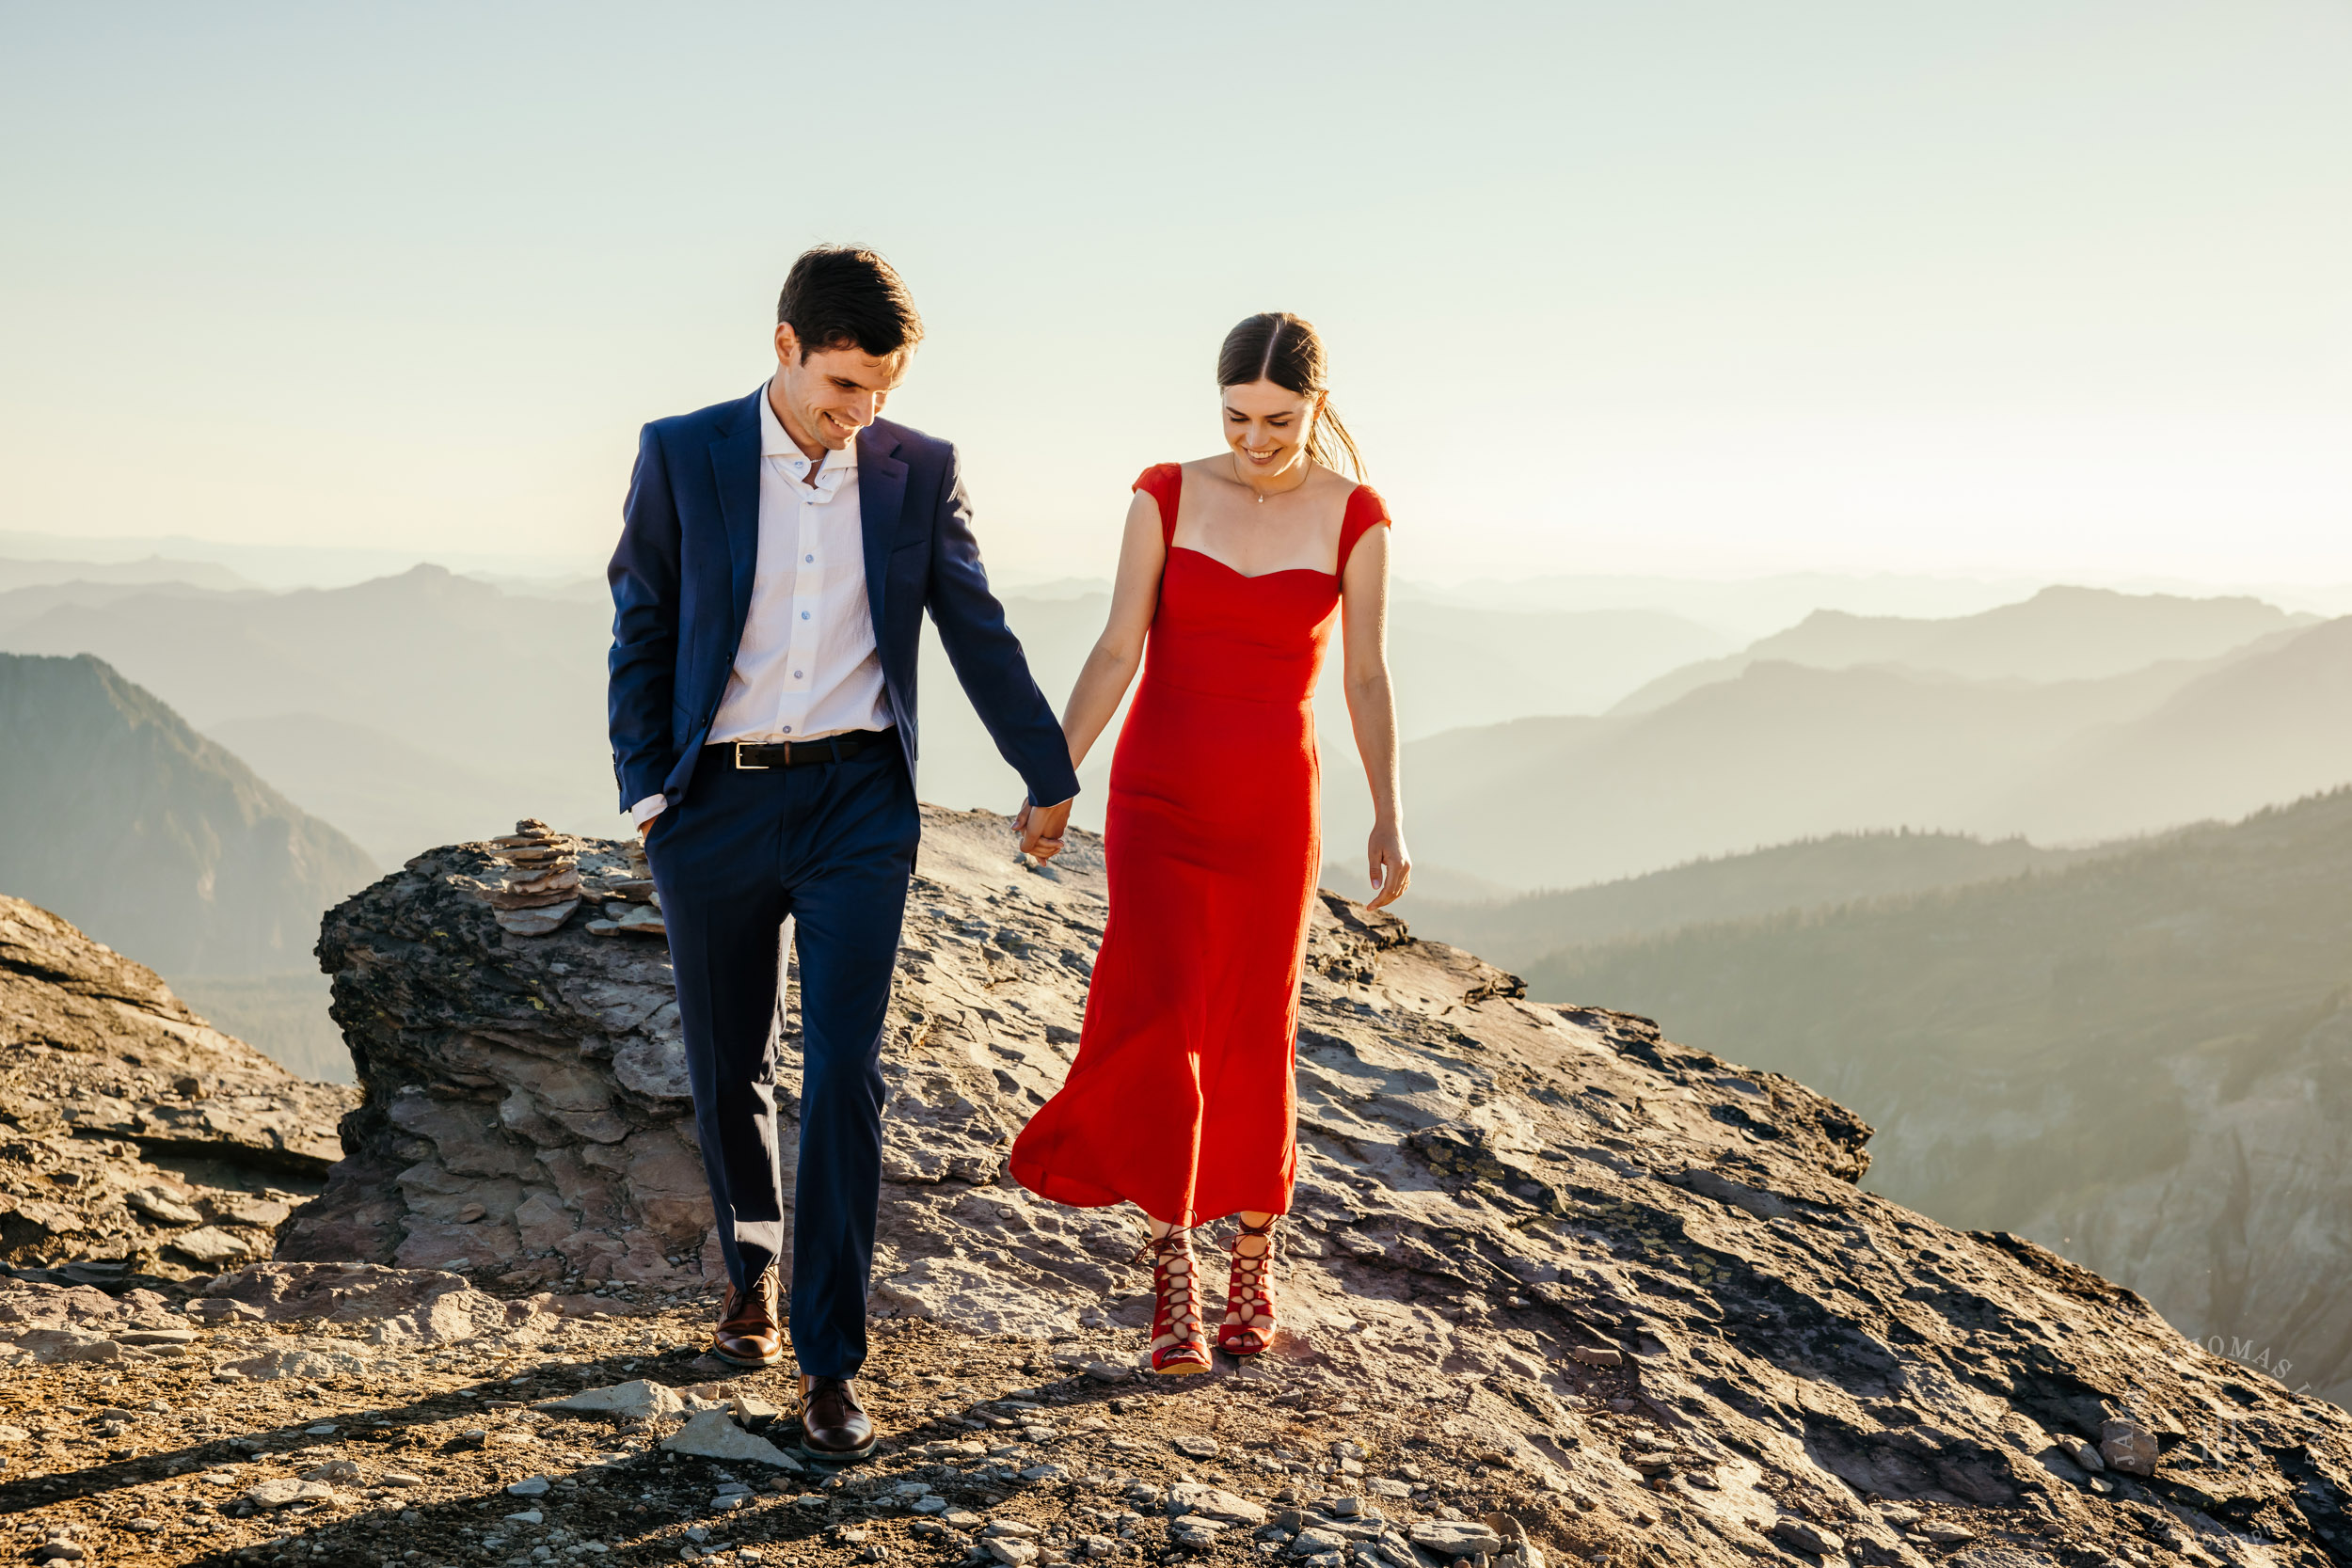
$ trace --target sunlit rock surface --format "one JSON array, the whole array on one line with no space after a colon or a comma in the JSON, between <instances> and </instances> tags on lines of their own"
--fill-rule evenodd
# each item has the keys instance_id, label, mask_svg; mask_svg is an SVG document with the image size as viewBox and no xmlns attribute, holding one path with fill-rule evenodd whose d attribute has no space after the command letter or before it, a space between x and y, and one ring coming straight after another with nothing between
<instances>
[{"instance_id":1,"label":"sunlit rock surface","mask_svg":"<svg viewBox=\"0 0 2352 1568\"><path fill-rule=\"evenodd\" d=\"M1979 1567L2141 1552L2260 1564L2352 1554L2352 1420L2183 1340L2133 1294L2012 1236L1956 1233L1856 1188L1869 1129L1802 1085L1666 1042L1647 1022L1594 1008L1532 1006L1511 975L1329 895L1312 930L1298 1049L1302 1165L1280 1291L1286 1331L1268 1358L1222 1369L1234 1388L1284 1386L1445 1431L1467 1418L1567 1512L1597 1507L1674 1538L1669 1555L1720 1562L1828 1547L1867 1562L1916 1562L1963 1548ZM676 1287L715 1275L663 947L657 939L588 933L589 910L546 938L502 931L476 888L493 868L482 845L434 850L332 911L320 946L365 1094L325 1196L287 1227L279 1255L454 1269L515 1289L573 1276ZM1080 836L1049 872L1024 869L1003 818L929 810L884 1061L892 1093L874 1315L1130 1354L1150 1309L1132 1214L1060 1210L1006 1184L1002 1162L1014 1131L1068 1070L1104 902L1099 841ZM2143 1426L2159 1450L2151 1479L2088 1467L2112 1420ZM628 873L618 844L574 842L585 893ZM793 1111L798 1084L787 1006L777 1095Z\"/></svg>"},{"instance_id":2,"label":"sunlit rock surface","mask_svg":"<svg viewBox=\"0 0 2352 1568\"><path fill-rule=\"evenodd\" d=\"M92 940L62 918L23 900L0 895L0 1263L33 1269L72 1267L78 1277L207 1274L270 1252L275 1231L294 1206L318 1191L326 1167L341 1155L335 1121L358 1098L354 1090L300 1079L189 1010L152 972Z\"/></svg>"}]
</instances>

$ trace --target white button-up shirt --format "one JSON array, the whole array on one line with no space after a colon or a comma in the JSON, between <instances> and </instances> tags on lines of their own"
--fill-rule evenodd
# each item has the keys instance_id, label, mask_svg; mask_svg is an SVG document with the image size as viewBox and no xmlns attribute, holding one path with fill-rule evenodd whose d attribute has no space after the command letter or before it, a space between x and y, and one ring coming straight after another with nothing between
<instances>
[{"instance_id":1,"label":"white button-up shirt","mask_svg":"<svg viewBox=\"0 0 2352 1568\"><path fill-rule=\"evenodd\" d=\"M762 437L756 562L748 618L707 742L815 739L847 731L887 729L892 721L866 591L856 444L825 452L820 468L798 450L765 395L758 400ZM636 804L631 815L642 825L667 804L658 793Z\"/></svg>"}]
</instances>

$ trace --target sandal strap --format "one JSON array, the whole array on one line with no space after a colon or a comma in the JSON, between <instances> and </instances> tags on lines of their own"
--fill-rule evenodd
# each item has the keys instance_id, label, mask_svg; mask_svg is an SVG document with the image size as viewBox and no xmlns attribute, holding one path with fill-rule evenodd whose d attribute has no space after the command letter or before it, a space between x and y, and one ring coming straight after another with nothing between
<instances>
[{"instance_id":1,"label":"sandal strap","mask_svg":"<svg viewBox=\"0 0 2352 1568\"><path fill-rule=\"evenodd\" d=\"M1181 1255L1189 1255L1191 1250L1191 1230L1184 1228L1171 1228L1168 1233L1157 1237L1146 1235L1131 1256L1130 1261L1136 1263L1152 1262L1156 1265Z\"/></svg>"},{"instance_id":2,"label":"sandal strap","mask_svg":"<svg viewBox=\"0 0 2352 1568\"><path fill-rule=\"evenodd\" d=\"M1233 1245L1229 1252L1235 1283L1257 1287L1267 1278L1277 1252L1274 1227L1280 1215L1270 1215L1263 1227L1252 1227L1241 1222ZM1266 1239L1268 1244L1262 1253L1247 1254L1238 1249L1238 1241L1244 1236ZM1246 1273L1251 1277L1245 1282L1239 1277Z\"/></svg>"},{"instance_id":3,"label":"sandal strap","mask_svg":"<svg viewBox=\"0 0 2352 1568\"><path fill-rule=\"evenodd\" d=\"M1228 1312L1241 1317L1273 1319L1276 1306L1271 1287L1277 1247L1274 1230L1279 1215L1270 1215L1263 1225L1253 1226L1237 1220L1239 1231L1230 1251L1231 1264L1227 1300ZM1220 1342L1246 1337L1264 1343L1273 1325L1270 1321L1261 1323L1228 1323L1220 1325ZM1263 1252L1253 1255L1239 1251L1238 1243L1242 1236L1263 1238L1268 1243Z\"/></svg>"},{"instance_id":4,"label":"sandal strap","mask_svg":"<svg viewBox=\"0 0 2352 1568\"><path fill-rule=\"evenodd\" d=\"M1191 1249L1191 1234L1188 1228L1172 1228L1163 1236L1146 1237L1131 1259L1137 1263L1149 1260L1153 1268L1154 1309L1152 1337L1168 1336L1175 1343L1154 1351L1155 1360L1178 1355L1197 1359L1191 1353L1197 1348L1203 1350L1199 1262ZM1172 1279L1179 1260L1186 1264L1181 1284ZM1189 1321L1189 1335L1180 1325Z\"/></svg>"}]
</instances>

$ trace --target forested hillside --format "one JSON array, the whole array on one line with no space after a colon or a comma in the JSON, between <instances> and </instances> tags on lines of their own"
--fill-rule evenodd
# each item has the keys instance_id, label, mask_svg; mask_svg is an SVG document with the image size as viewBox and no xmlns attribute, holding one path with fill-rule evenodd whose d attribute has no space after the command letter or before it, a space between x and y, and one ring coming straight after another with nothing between
<instances>
[{"instance_id":1,"label":"forested hillside","mask_svg":"<svg viewBox=\"0 0 2352 1568\"><path fill-rule=\"evenodd\" d=\"M1968 887L1570 948L1526 966L1532 995L1550 1002L1605 1002L1657 1018L1672 1036L1794 1075L1851 1106L1880 1129L1870 1185L1950 1224L2016 1230L2140 1290L2189 1333L2263 1334L2317 1368L2352 1369L2352 1316L2342 1311L2341 1282L2352 1274L2352 1164L2343 1154L2352 1101L2352 788L2049 870Z\"/></svg>"}]
</instances>

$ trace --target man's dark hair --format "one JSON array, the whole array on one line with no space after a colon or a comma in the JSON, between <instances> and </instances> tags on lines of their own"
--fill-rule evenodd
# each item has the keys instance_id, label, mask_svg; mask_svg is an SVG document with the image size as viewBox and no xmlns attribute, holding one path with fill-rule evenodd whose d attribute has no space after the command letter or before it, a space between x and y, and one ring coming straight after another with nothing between
<instances>
[{"instance_id":1,"label":"man's dark hair","mask_svg":"<svg viewBox=\"0 0 2352 1568\"><path fill-rule=\"evenodd\" d=\"M791 324L801 343L803 362L815 351L854 347L877 358L920 343L924 328L906 285L887 261L868 248L821 245L804 252L793 264L782 288L778 305L778 322Z\"/></svg>"}]
</instances>

